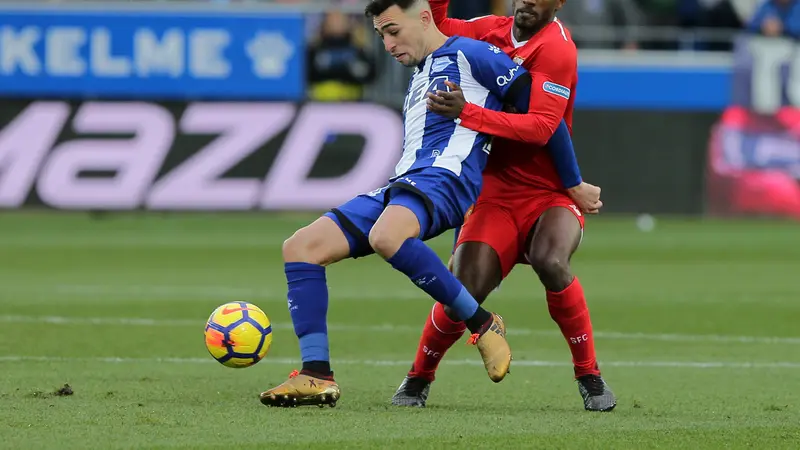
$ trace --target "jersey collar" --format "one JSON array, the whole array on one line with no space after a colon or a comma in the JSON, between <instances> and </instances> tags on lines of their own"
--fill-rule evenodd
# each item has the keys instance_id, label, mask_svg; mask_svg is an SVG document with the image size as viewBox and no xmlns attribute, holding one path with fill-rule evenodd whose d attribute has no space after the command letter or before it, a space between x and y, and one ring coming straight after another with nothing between
<instances>
[{"instance_id":1,"label":"jersey collar","mask_svg":"<svg viewBox=\"0 0 800 450\"><path fill-rule=\"evenodd\" d=\"M510 31L511 41L514 48L519 48L523 46L529 42L529 40L521 41L517 41L514 35L513 30L513 23ZM555 17L554 17L552 22L544 26L537 34L541 32L547 27L551 25L552 23L559 22L557 18Z\"/></svg>"},{"instance_id":2,"label":"jersey collar","mask_svg":"<svg viewBox=\"0 0 800 450\"><path fill-rule=\"evenodd\" d=\"M435 50L425 58L416 66L419 71L423 69L428 58L434 57L434 55L442 49L444 49L448 47L460 37L456 35L448 38L443 45Z\"/></svg>"},{"instance_id":3,"label":"jersey collar","mask_svg":"<svg viewBox=\"0 0 800 450\"><path fill-rule=\"evenodd\" d=\"M513 30L514 29L513 25L513 23L511 28L510 33L512 44L515 48L519 48L525 45L528 41L529 40L521 41L522 42L517 41L514 35Z\"/></svg>"}]
</instances>

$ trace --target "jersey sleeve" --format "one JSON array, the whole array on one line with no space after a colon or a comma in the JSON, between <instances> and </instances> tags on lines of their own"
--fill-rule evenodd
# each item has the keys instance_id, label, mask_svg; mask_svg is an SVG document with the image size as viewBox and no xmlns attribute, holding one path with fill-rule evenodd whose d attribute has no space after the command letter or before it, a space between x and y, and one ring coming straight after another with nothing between
<instances>
[{"instance_id":1,"label":"jersey sleeve","mask_svg":"<svg viewBox=\"0 0 800 450\"><path fill-rule=\"evenodd\" d=\"M466 58L470 65L472 75L477 82L504 103L508 103L522 112L527 112L529 103L528 99L530 95L531 77L527 70L515 62L498 47L481 42L475 44L475 49L465 54Z\"/></svg>"},{"instance_id":2,"label":"jersey sleeve","mask_svg":"<svg viewBox=\"0 0 800 450\"><path fill-rule=\"evenodd\" d=\"M448 12L449 0L429 0L434 22L442 33L448 36L454 36L456 35L476 39L480 39L492 30L498 27L507 18L489 15L478 17L468 20L453 19L447 17Z\"/></svg>"},{"instance_id":3,"label":"jersey sleeve","mask_svg":"<svg viewBox=\"0 0 800 450\"><path fill-rule=\"evenodd\" d=\"M534 57L530 72L531 81L530 90L530 99L526 114L513 114L490 110L468 103L460 115L461 125L476 131L541 146L545 145L553 135L562 120L572 93L570 87L574 78L577 66L577 52L571 42L564 40L562 45L556 40L542 46L539 53Z\"/></svg>"}]
</instances>

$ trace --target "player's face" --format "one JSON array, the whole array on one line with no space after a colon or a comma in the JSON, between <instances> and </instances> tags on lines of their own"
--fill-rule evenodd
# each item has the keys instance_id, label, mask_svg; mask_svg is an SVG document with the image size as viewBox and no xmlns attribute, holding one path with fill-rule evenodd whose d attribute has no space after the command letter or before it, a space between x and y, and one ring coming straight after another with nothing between
<instances>
[{"instance_id":1,"label":"player's face","mask_svg":"<svg viewBox=\"0 0 800 450\"><path fill-rule=\"evenodd\" d=\"M536 29L552 20L558 10L562 7L566 0L514 0L514 22L517 27L524 30Z\"/></svg>"},{"instance_id":2,"label":"player's face","mask_svg":"<svg viewBox=\"0 0 800 450\"><path fill-rule=\"evenodd\" d=\"M424 31L423 22L417 14L403 12L398 6L394 5L374 18L374 26L376 31L382 39L386 50L398 61L409 68L418 65L424 55Z\"/></svg>"}]
</instances>

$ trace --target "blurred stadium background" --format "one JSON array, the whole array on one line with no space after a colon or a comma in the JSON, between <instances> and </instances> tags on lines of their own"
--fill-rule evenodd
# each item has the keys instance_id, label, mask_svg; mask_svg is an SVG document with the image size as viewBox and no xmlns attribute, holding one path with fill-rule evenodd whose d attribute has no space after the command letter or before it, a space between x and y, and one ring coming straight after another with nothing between
<instances>
[{"instance_id":1,"label":"blurred stadium background","mask_svg":"<svg viewBox=\"0 0 800 450\"><path fill-rule=\"evenodd\" d=\"M383 184L400 154L403 126L400 112L410 72L389 58L362 13L364 0L330 1L282 0L25 1L0 3L0 319L6 343L0 351L0 448L244 447L393 448L490 447L501 441L512 448L795 448L800 439L799 329L800 217L800 2L796 0L569 0L559 16L578 42L580 64L573 135L584 178L603 188L604 213L588 222L586 238L573 263L587 290L603 372L621 400L613 416L584 415L573 381L567 348L547 313L542 291L532 273L519 267L490 301L508 319L517 370L503 384L489 385L468 348L456 348L445 362L426 411L395 411L385 405L409 365L429 302L388 268L369 258L329 269L334 366L345 395L336 410L294 412L261 410L254 395L282 379L296 364L297 350L285 304L280 245L285 238L325 209ZM276 325L271 356L254 368L236 372L218 365L204 352L201 337L204 320L216 305L235 299L261 305ZM510 14L511 0L451 0L451 17ZM445 259L453 242L451 234L433 242ZM74 396L52 391L70 382Z\"/></svg>"},{"instance_id":2,"label":"blurred stadium background","mask_svg":"<svg viewBox=\"0 0 800 450\"><path fill-rule=\"evenodd\" d=\"M249 0L84 2L74 1L3 3L0 122L6 146L18 144L26 125L45 130L27 163L7 157L3 163L21 175L1 179L0 208L40 205L60 209L220 209L227 210L324 208L381 183L391 168L400 140L401 124L398 116L410 72L389 58L362 13L363 1L327 2ZM606 212L695 215L706 214L762 214L800 218L799 92L794 73L795 38L800 34L800 20L787 12L785 20L761 10L784 2L788 11L797 8L793 0L570 0L558 15L572 30L581 51L574 137L584 174L605 190ZM239 145L227 141L209 155L205 174L264 178L264 196L254 182L211 192L177 182L153 183L210 142L198 136L221 133L240 116L271 125L246 138ZM133 132L160 129L135 141L151 148L150 159L80 156L98 151L98 138L80 139L107 131ZM509 0L452 1L452 17L510 13ZM124 160L138 168L121 177L104 177ZM105 120L112 112L129 118L113 125ZM177 172L197 173L190 163ZM206 101L237 102L209 106Z\"/></svg>"}]
</instances>

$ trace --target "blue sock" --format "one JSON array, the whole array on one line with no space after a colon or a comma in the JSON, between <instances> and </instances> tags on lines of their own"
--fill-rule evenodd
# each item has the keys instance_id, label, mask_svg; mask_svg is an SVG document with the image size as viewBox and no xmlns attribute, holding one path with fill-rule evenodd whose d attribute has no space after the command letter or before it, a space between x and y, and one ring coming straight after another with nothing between
<instances>
[{"instance_id":1,"label":"blue sock","mask_svg":"<svg viewBox=\"0 0 800 450\"><path fill-rule=\"evenodd\" d=\"M387 260L392 266L410 278L416 286L423 290L437 301L451 307L462 321L473 318L479 310L483 311L477 302L450 271L435 252L419 239L415 238L408 238L403 244L396 254Z\"/></svg>"},{"instance_id":2,"label":"blue sock","mask_svg":"<svg viewBox=\"0 0 800 450\"><path fill-rule=\"evenodd\" d=\"M330 371L329 358L329 348L326 319L328 307L328 293L325 270L323 266L305 263L293 262L285 264L285 270L288 286L288 305L295 332L299 339L301 355L304 368L312 367L312 371L321 373L326 376Z\"/></svg>"}]
</instances>

